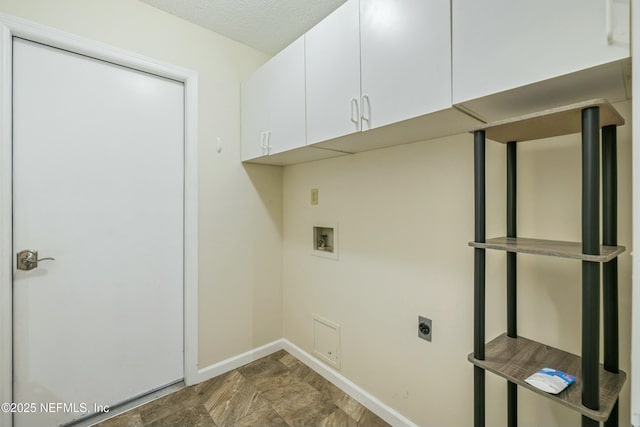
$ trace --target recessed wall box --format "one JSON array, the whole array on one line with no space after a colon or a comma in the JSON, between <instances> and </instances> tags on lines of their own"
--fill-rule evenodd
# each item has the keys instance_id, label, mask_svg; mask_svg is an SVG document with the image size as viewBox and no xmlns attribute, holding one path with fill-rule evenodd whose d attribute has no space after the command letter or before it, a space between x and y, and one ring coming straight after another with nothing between
<instances>
[{"instance_id":1,"label":"recessed wall box","mask_svg":"<svg viewBox=\"0 0 640 427\"><path fill-rule=\"evenodd\" d=\"M337 224L330 225L324 224L314 225L312 229L312 254L318 256L334 259L338 259L338 241Z\"/></svg>"}]
</instances>

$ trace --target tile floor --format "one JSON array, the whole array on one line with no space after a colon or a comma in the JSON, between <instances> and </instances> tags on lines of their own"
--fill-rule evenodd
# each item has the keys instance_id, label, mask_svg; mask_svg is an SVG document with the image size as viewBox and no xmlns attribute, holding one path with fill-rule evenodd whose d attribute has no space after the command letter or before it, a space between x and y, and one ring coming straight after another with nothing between
<instances>
[{"instance_id":1,"label":"tile floor","mask_svg":"<svg viewBox=\"0 0 640 427\"><path fill-rule=\"evenodd\" d=\"M243 426L250 427L375 427L390 426L387 423L285 351L280 351L235 370L194 386L188 387L98 424L99 427L172 427L176 426L203 427Z\"/></svg>"}]
</instances>

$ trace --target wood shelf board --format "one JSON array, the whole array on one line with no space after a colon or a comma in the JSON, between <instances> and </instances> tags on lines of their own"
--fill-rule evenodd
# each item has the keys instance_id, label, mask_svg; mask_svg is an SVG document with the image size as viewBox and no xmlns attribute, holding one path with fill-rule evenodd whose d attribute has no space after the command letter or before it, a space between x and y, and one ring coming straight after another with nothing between
<instances>
[{"instance_id":1,"label":"wood shelf board","mask_svg":"<svg viewBox=\"0 0 640 427\"><path fill-rule=\"evenodd\" d=\"M591 107L600 107L600 127L611 125L622 125L626 122L622 117L608 101L601 99L595 99L516 117L489 123L472 129L472 133L479 130L485 130L485 138L504 143L515 141L519 142L571 134L581 132L582 126L581 113L583 109Z\"/></svg>"},{"instance_id":2,"label":"wood shelf board","mask_svg":"<svg viewBox=\"0 0 640 427\"><path fill-rule=\"evenodd\" d=\"M474 358L473 353L469 354L468 360L475 365L500 376L510 381L559 403L597 421L603 421L607 420L622 388L626 379L626 373L622 371L616 374L605 371L600 363L600 410L595 410L584 407L581 402L581 358L576 355L533 341L523 337L511 338L504 333L485 345L485 360L478 360ZM566 389L556 395L544 392L528 384L523 380L544 367L558 369L576 376L576 381Z\"/></svg>"},{"instance_id":3,"label":"wood shelf board","mask_svg":"<svg viewBox=\"0 0 640 427\"><path fill-rule=\"evenodd\" d=\"M516 252L558 257L597 262L607 262L624 252L625 246L600 246L600 255L591 255L582 253L582 244L579 242L572 242L524 238L520 237L516 238L502 237L487 239L485 243L469 242L469 246L486 249L503 250L509 252Z\"/></svg>"}]
</instances>

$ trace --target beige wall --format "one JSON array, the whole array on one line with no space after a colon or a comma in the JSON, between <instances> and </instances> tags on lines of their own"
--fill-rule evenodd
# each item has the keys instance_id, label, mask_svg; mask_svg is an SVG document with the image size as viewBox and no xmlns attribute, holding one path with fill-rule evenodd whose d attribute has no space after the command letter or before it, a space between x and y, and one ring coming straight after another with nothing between
<instances>
[{"instance_id":1,"label":"beige wall","mask_svg":"<svg viewBox=\"0 0 640 427\"><path fill-rule=\"evenodd\" d=\"M421 426L470 426L473 418L472 367L466 356L472 350L473 250L466 245L473 237L473 136L467 134L284 168L284 336L310 353L313 349L312 312L341 325L341 373ZM580 219L581 175L579 135L518 145L518 232L523 236L580 241L581 237ZM580 354L580 328L581 262L519 254L519 334ZM497 236L505 234L505 145L487 143L487 236ZM505 257L501 252L487 251L487 339L493 338L505 330ZM547 426L580 425L579 415L523 389L519 391L521 426ZM631 125L619 128L619 243L631 248ZM620 305L621 367L629 373L630 357L630 250L620 257ZM339 261L309 255L313 221L339 222ZM504 381L487 373L487 425L506 425L506 386ZM428 343L417 338L417 315L433 318L433 342ZM621 397L620 414L621 425L629 425L629 388L626 384ZM310 188L319 188L319 206L309 205ZM630 121L630 102L616 105L623 115Z\"/></svg>"},{"instance_id":2,"label":"beige wall","mask_svg":"<svg viewBox=\"0 0 640 427\"><path fill-rule=\"evenodd\" d=\"M0 12L17 16L179 66L194 70L199 73L199 318L199 367L204 367L281 337L281 173L279 168L241 165L239 152L240 130L240 81L267 59L266 55L134 0L0 0ZM223 147L222 155L215 152L217 136L222 137Z\"/></svg>"}]
</instances>

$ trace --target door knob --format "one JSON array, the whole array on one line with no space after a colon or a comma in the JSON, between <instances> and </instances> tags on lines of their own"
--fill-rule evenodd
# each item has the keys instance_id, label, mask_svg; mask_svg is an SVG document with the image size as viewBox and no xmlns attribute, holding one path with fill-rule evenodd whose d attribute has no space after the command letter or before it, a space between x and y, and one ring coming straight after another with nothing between
<instances>
[{"instance_id":1,"label":"door knob","mask_svg":"<svg viewBox=\"0 0 640 427\"><path fill-rule=\"evenodd\" d=\"M17 269L27 271L37 268L39 261L50 260L54 261L56 259L51 257L42 258L38 258L38 252L34 250L24 250L17 253Z\"/></svg>"}]
</instances>

